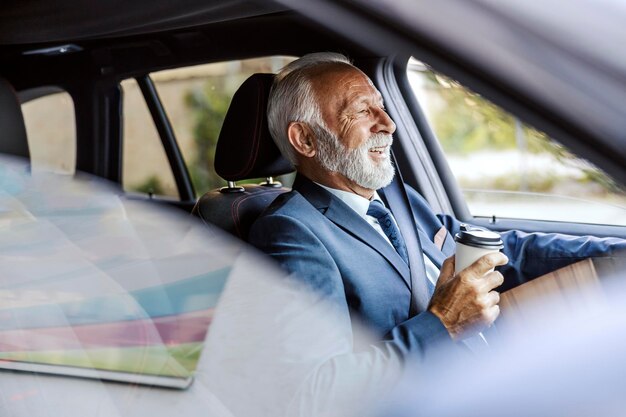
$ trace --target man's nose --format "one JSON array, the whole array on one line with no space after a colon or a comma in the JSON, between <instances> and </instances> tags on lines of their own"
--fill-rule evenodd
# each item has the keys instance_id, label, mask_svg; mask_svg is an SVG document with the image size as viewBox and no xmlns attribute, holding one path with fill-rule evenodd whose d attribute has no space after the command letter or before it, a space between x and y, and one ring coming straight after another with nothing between
<instances>
[{"instance_id":1,"label":"man's nose","mask_svg":"<svg viewBox=\"0 0 626 417\"><path fill-rule=\"evenodd\" d=\"M396 125L390 117L386 112L386 111L382 109L378 109L376 116L376 124L373 126L372 131L374 133L381 133L390 134L390 135L394 133L396 129Z\"/></svg>"}]
</instances>

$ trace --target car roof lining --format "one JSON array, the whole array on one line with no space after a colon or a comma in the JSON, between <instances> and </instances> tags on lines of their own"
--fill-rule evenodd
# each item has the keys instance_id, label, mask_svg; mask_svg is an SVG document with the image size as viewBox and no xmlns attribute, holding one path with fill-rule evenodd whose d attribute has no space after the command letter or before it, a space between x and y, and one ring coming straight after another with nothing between
<instances>
[{"instance_id":1,"label":"car roof lining","mask_svg":"<svg viewBox=\"0 0 626 417\"><path fill-rule=\"evenodd\" d=\"M3 4L0 16L0 45L33 44L107 38L151 33L188 27L278 12L286 9L269 2L261 2L242 0L170 0L155 2L151 0L110 0L97 2L80 0L32 0L28 1L10 0Z\"/></svg>"},{"instance_id":2,"label":"car roof lining","mask_svg":"<svg viewBox=\"0 0 626 417\"><path fill-rule=\"evenodd\" d=\"M23 52L38 49L41 45L18 45L0 47L0 65L4 62L2 74L12 82L18 90L43 85L68 82L78 83L83 79L103 79L110 77L116 80L133 77L160 70L206 63L274 55L284 55L299 56L309 52L324 50L331 50L345 53L352 58L373 57L372 52L341 36L334 35L309 20L294 13L283 12L162 32L113 38L76 41L80 49L74 52L52 56L40 54L24 56ZM249 36L250 25L255 27L257 35ZM45 75L37 69L46 67ZM68 78L68 71L72 71L72 76Z\"/></svg>"}]
</instances>

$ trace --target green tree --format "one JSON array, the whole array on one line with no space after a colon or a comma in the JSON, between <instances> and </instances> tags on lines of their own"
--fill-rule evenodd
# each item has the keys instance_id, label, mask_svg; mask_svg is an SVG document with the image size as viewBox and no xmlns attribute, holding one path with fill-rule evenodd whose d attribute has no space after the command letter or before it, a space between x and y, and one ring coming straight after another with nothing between
<instances>
[{"instance_id":1,"label":"green tree","mask_svg":"<svg viewBox=\"0 0 626 417\"><path fill-rule=\"evenodd\" d=\"M164 187L159 179L156 175L152 175L146 179L143 183L131 187L132 190L137 192L154 195L165 195Z\"/></svg>"},{"instance_id":2,"label":"green tree","mask_svg":"<svg viewBox=\"0 0 626 417\"><path fill-rule=\"evenodd\" d=\"M185 97L185 103L194 115L193 135L197 151L195 160L190 165L190 174L196 190L200 194L211 189L225 185L224 180L219 177L215 171L214 166L215 151L219 135L233 92L225 88L222 76L209 79L201 90L190 90Z\"/></svg>"},{"instance_id":3,"label":"green tree","mask_svg":"<svg viewBox=\"0 0 626 417\"><path fill-rule=\"evenodd\" d=\"M467 89L457 82L432 71L423 71L426 89L431 91L430 97L436 101L435 105L429 106L431 122L445 153L462 155L482 150L499 150L514 149L518 147L516 135L516 121L513 116L479 95ZM574 166L585 174L578 182L597 183L604 191L622 193L622 189L609 177L597 168L575 156L564 147L543 133L529 126L521 124L522 134L526 142L526 151L533 153L549 153L564 165ZM532 191L548 191L556 182L556 178L536 178L536 184L530 184ZM496 188L516 189L518 185L512 178L500 179L501 184L495 184Z\"/></svg>"},{"instance_id":4,"label":"green tree","mask_svg":"<svg viewBox=\"0 0 626 417\"><path fill-rule=\"evenodd\" d=\"M444 149L447 153L462 154L484 149L496 150L515 149L517 145L516 138L516 120L512 115L456 82L433 72L425 72L427 88L435 92L439 102L435 111L431 114L435 130ZM550 151L554 149L546 135L528 126L522 125L522 131L528 142L528 151L533 152Z\"/></svg>"}]
</instances>

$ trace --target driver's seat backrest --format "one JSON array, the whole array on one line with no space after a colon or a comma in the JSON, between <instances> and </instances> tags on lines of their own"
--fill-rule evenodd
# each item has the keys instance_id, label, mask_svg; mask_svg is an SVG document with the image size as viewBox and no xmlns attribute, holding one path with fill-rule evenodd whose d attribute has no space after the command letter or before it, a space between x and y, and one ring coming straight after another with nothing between
<instances>
[{"instance_id":1,"label":"driver's seat backrest","mask_svg":"<svg viewBox=\"0 0 626 417\"><path fill-rule=\"evenodd\" d=\"M218 140L215 157L215 168L217 173L228 182L228 186L205 193L199 200L193 210L204 222L214 224L242 239L247 240L249 230L252 224L279 194L290 190L273 181L274 177L292 172L295 168L281 155L270 134L267 122L267 104L274 74L253 74L242 84L233 97L225 118ZM260 184L237 186L234 182L254 178L266 178L265 182Z\"/></svg>"},{"instance_id":2,"label":"driver's seat backrest","mask_svg":"<svg viewBox=\"0 0 626 417\"><path fill-rule=\"evenodd\" d=\"M4 154L29 158L29 151L26 130L20 102L12 85L0 76L0 154Z\"/></svg>"}]
</instances>

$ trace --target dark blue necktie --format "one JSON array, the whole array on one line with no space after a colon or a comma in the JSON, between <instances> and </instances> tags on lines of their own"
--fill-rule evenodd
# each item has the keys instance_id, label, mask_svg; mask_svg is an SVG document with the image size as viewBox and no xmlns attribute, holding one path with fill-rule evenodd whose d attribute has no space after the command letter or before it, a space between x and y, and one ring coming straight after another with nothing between
<instances>
[{"instance_id":1,"label":"dark blue necktie","mask_svg":"<svg viewBox=\"0 0 626 417\"><path fill-rule=\"evenodd\" d=\"M408 252L405 243L395 222L392 217L391 212L378 200L372 200L368 209L367 214L377 219L381 228L397 252L407 265L409 264L408 259Z\"/></svg>"}]
</instances>

